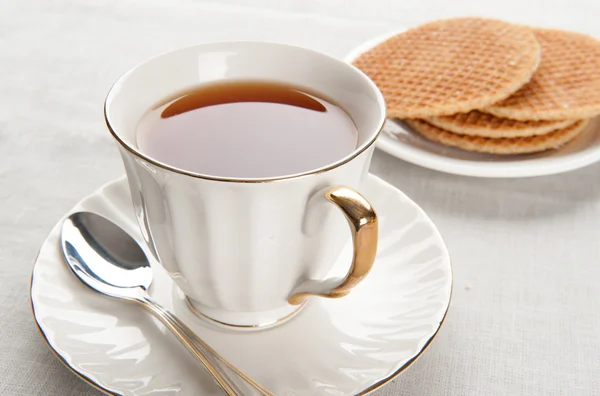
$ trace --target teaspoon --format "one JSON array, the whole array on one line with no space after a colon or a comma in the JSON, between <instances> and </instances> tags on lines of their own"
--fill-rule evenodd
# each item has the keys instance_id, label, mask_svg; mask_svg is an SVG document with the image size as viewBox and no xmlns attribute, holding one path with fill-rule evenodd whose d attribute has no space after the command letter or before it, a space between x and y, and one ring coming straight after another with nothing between
<instances>
[{"instance_id":1,"label":"teaspoon","mask_svg":"<svg viewBox=\"0 0 600 396\"><path fill-rule=\"evenodd\" d=\"M230 396L263 395L273 396L273 394L258 384L223 358L182 322L152 299L147 292L153 277L149 261L141 248L131 236L111 221L99 215L89 212L78 212L70 215L63 223L61 233L61 247L68 266L81 281L92 289L105 295L139 303L157 318L176 335L178 339L203 365L216 381L220 388ZM235 374L242 381L235 381L230 374Z\"/></svg>"}]
</instances>

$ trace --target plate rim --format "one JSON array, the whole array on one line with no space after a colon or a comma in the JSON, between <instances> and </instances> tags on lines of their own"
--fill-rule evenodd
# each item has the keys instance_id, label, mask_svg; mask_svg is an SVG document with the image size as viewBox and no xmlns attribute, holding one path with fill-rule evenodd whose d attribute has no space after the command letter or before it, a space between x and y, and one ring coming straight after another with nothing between
<instances>
[{"instance_id":1,"label":"plate rim","mask_svg":"<svg viewBox=\"0 0 600 396\"><path fill-rule=\"evenodd\" d=\"M489 178L522 178L553 175L568 172L588 166L600 161L600 144L593 149L587 149L566 157L559 159L552 157L529 159L507 163L492 161L485 161L462 160L442 155L413 146L406 145L393 139L386 135L385 128L376 141L376 147L392 156L421 167L445 173L463 176ZM342 59L349 64L361 54L395 35L405 32L412 27L392 30L369 39L350 50ZM396 122L392 119L388 118L386 122Z\"/></svg>"},{"instance_id":2,"label":"plate rim","mask_svg":"<svg viewBox=\"0 0 600 396\"><path fill-rule=\"evenodd\" d=\"M97 390L112 396L125 396L120 390L107 387L72 365L69 361L52 342L48 337L38 317L34 300L35 272L43 246L47 244L54 231L70 212L82 202L88 200L97 195L106 188L114 184L126 183L126 176L122 176L105 183L80 199L54 224L41 245L34 259L30 278L29 297L31 310L36 327L42 339L56 358L67 368L80 379ZM368 177L398 192L422 215L433 225L433 231L439 239L448 263L449 274L449 291L444 311L435 330L424 343L419 351L394 372L353 396L366 396L379 389L395 379L417 361L429 347L440 331L447 317L452 300L454 288L454 276L452 262L445 242L437 226L420 206L399 189L372 173L368 173Z\"/></svg>"}]
</instances>

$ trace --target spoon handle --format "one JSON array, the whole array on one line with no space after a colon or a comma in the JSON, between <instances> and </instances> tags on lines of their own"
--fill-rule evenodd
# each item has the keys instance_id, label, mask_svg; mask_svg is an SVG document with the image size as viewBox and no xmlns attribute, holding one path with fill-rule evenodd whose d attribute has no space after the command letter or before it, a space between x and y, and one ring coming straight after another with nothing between
<instances>
[{"instance_id":1,"label":"spoon handle","mask_svg":"<svg viewBox=\"0 0 600 396\"><path fill-rule=\"evenodd\" d=\"M198 348L204 351L205 355L214 358L213 364L219 368L221 368L221 373L227 373L230 371L237 375L242 381L244 389L240 390L242 395L247 396L251 396L255 395L262 396L273 396L275 395L259 384L225 359L211 347L203 341L190 329L184 325L186 329L186 333L189 339L196 343ZM226 377L236 384L240 383L235 381L228 376Z\"/></svg>"},{"instance_id":2,"label":"spoon handle","mask_svg":"<svg viewBox=\"0 0 600 396\"><path fill-rule=\"evenodd\" d=\"M258 384L222 357L213 349L203 341L187 326L174 315L165 309L148 295L145 295L138 301L154 315L177 336L179 340L194 356L198 358L206 369L214 378L222 389L230 396L244 396L253 394L257 394L263 396L273 396L273 394ZM240 389L239 382L233 380L227 373L227 368L242 379L244 383L244 390ZM253 389L245 389L249 387Z\"/></svg>"}]
</instances>

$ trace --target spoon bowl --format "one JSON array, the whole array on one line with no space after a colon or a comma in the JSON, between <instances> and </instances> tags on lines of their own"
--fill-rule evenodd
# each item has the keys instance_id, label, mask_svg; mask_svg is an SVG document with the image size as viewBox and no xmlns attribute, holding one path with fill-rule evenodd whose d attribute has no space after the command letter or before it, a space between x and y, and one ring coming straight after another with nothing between
<instances>
[{"instance_id":1,"label":"spoon bowl","mask_svg":"<svg viewBox=\"0 0 600 396\"><path fill-rule=\"evenodd\" d=\"M68 217L62 225L61 240L62 250L66 261L73 272L83 283L95 290L112 297L128 299L136 299L142 296L152 283L152 268L144 252L137 242L126 232L111 221L99 215L89 212L77 212Z\"/></svg>"}]
</instances>

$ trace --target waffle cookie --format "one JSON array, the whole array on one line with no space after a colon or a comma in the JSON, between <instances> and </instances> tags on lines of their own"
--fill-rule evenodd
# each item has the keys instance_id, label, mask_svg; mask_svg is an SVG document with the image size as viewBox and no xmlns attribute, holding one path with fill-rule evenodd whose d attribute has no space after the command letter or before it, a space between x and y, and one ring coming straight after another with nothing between
<instances>
[{"instance_id":1,"label":"waffle cookie","mask_svg":"<svg viewBox=\"0 0 600 396\"><path fill-rule=\"evenodd\" d=\"M536 121L519 121L506 118L502 118L475 110L468 113L461 113L450 116L446 116L432 117L425 120L433 125L450 132L466 135L494 138L507 138L533 136L548 133L555 130L564 128L576 122L576 120Z\"/></svg>"},{"instance_id":2,"label":"waffle cookie","mask_svg":"<svg viewBox=\"0 0 600 396\"><path fill-rule=\"evenodd\" d=\"M486 107L483 111L502 117L520 120L556 120L589 118L600 114L600 41L581 34L557 30L534 29L535 36L541 44L543 53L541 64L531 81L509 98L496 104Z\"/></svg>"},{"instance_id":3,"label":"waffle cookie","mask_svg":"<svg viewBox=\"0 0 600 396\"><path fill-rule=\"evenodd\" d=\"M525 137L505 138L497 138L497 139L465 135L456 134L439 128L424 121L412 119L413 120L404 120L409 127L429 140L465 150L485 153L498 154L519 154L539 152L551 149L555 149L559 147L573 139L584 129L588 122L587 120L578 121L570 126L542 135Z\"/></svg>"},{"instance_id":4,"label":"waffle cookie","mask_svg":"<svg viewBox=\"0 0 600 396\"><path fill-rule=\"evenodd\" d=\"M389 118L422 118L460 113L488 106L508 97L529 81L540 62L541 48L530 28L490 19L474 18L458 18L437 21L414 28L389 39L360 55L353 63L367 74L377 85L385 97Z\"/></svg>"}]
</instances>

